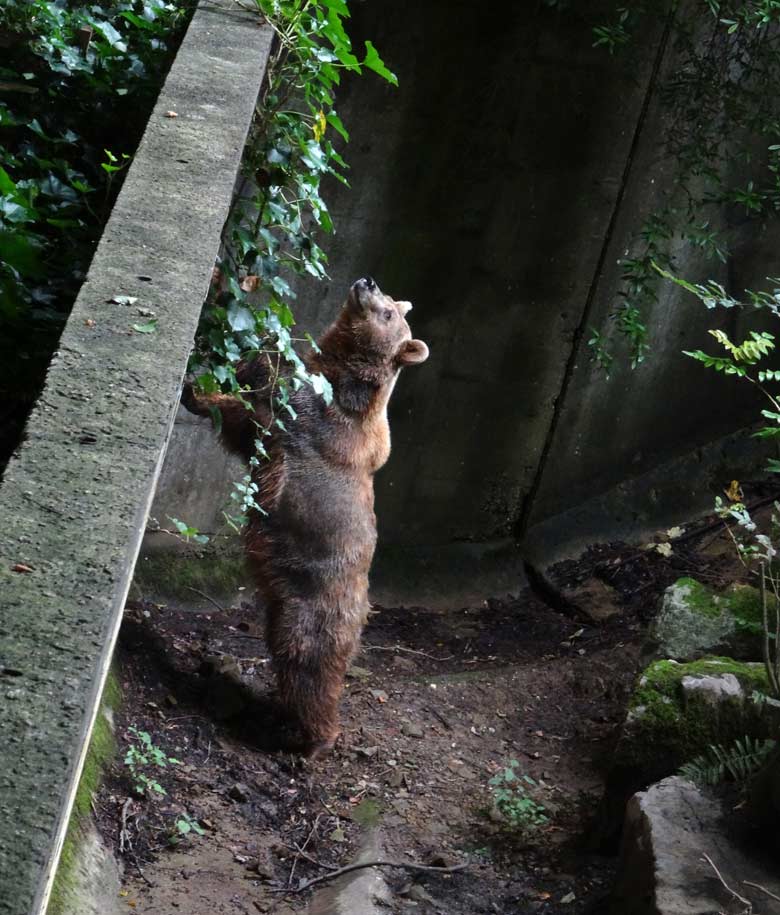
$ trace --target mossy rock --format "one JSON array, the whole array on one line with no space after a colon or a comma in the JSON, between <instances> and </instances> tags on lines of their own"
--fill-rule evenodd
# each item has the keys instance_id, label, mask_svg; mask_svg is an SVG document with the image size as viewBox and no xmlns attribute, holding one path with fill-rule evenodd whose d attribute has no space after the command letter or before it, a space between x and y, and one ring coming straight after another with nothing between
<instances>
[{"instance_id":1,"label":"mossy rock","mask_svg":"<svg viewBox=\"0 0 780 915\"><path fill-rule=\"evenodd\" d=\"M693 578L681 578L664 592L661 608L650 633L651 648L653 655L685 662L710 654L724 654L740 660L758 660L762 658L763 618L760 591L748 585L733 585L722 593L716 593Z\"/></svg>"},{"instance_id":2,"label":"mossy rock","mask_svg":"<svg viewBox=\"0 0 780 915\"><path fill-rule=\"evenodd\" d=\"M681 765L702 753L712 744L727 744L743 736L767 737L770 727L769 718L751 698L752 692L768 693L768 684L764 664L739 662L727 657L709 657L686 663L664 660L653 662L640 677L629 704L625 725L617 747L616 767L635 771L639 782L653 780L674 773Z\"/></svg>"}]
</instances>

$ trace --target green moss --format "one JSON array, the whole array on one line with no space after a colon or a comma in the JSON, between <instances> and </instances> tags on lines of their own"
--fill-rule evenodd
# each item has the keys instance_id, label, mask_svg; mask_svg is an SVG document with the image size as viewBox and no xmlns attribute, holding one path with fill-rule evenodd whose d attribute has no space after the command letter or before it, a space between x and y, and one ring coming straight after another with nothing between
<instances>
[{"instance_id":1,"label":"green moss","mask_svg":"<svg viewBox=\"0 0 780 915\"><path fill-rule=\"evenodd\" d=\"M630 702L626 728L618 752L622 764L645 766L652 761L658 761L660 767L671 771L705 750L711 743L726 743L746 734L765 736L766 725L752 703L739 700L714 703L694 693L683 700L681 683L684 677L716 676L729 673L735 676L748 696L755 690L766 692L769 686L763 664L743 663L724 657L709 657L682 664L667 660L658 661L650 665L641 677Z\"/></svg>"},{"instance_id":2,"label":"green moss","mask_svg":"<svg viewBox=\"0 0 780 915\"><path fill-rule=\"evenodd\" d=\"M722 600L735 620L737 626L745 631L759 635L763 633L763 612L760 591L752 586L734 584L722 596ZM769 596L769 602L770 610L776 598Z\"/></svg>"},{"instance_id":3,"label":"green moss","mask_svg":"<svg viewBox=\"0 0 780 915\"><path fill-rule=\"evenodd\" d=\"M722 610L715 600L711 591L701 583L690 577L678 579L672 587L687 589L686 604L693 610L702 615L710 617L720 617Z\"/></svg>"},{"instance_id":4,"label":"green moss","mask_svg":"<svg viewBox=\"0 0 780 915\"><path fill-rule=\"evenodd\" d=\"M369 798L364 798L350 813L352 819L360 825L364 827L370 827L377 826L380 822L382 811L381 805L375 799Z\"/></svg>"},{"instance_id":5,"label":"green moss","mask_svg":"<svg viewBox=\"0 0 780 915\"><path fill-rule=\"evenodd\" d=\"M46 915L65 915L71 911L68 904L76 885L76 868L80 846L84 839L85 826L90 815L92 802L102 779L103 772L116 753L116 743L110 721L110 716L119 706L121 699L121 688L114 672L110 670L101 700L101 705L92 732L57 870Z\"/></svg>"},{"instance_id":6,"label":"green moss","mask_svg":"<svg viewBox=\"0 0 780 915\"><path fill-rule=\"evenodd\" d=\"M140 592L142 597L164 596L193 602L193 588L214 597L233 594L239 586L246 585L250 577L242 554L185 553L177 551L160 552L141 558L136 567L133 587Z\"/></svg>"}]
</instances>

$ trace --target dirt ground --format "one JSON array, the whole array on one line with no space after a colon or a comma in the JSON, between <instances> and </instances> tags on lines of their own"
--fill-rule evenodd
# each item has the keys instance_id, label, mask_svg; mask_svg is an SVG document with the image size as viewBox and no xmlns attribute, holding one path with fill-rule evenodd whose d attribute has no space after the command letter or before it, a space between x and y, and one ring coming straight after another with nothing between
<instances>
[{"instance_id":1,"label":"dirt ground","mask_svg":"<svg viewBox=\"0 0 780 915\"><path fill-rule=\"evenodd\" d=\"M665 586L688 573L719 587L738 575L729 538L711 518L657 549L612 545L592 549L578 562L556 568L554 593L540 581L514 599L487 599L477 606L438 611L417 607L375 609L364 634L364 649L351 669L343 702L343 737L331 758L309 766L279 749L272 674L259 616L246 597L235 606L203 612L146 601L129 604L120 643L119 665L125 700L117 725L122 747L128 746L130 726L149 732L155 745L180 761L155 772L168 794L155 800L134 797L127 767L119 761L95 802L102 830L126 863L123 899L131 911L146 913L273 913L284 915L305 909L312 891L295 892L301 882L352 862L371 826L379 824L384 858L442 867L466 863L464 870L449 874L384 868L393 896L387 911L474 915L478 913L541 913L547 915L597 913L609 890L616 862L615 849L594 847L588 829L602 796L609 760L638 665L643 632ZM492 809L491 779L513 761L535 784L525 783L531 797L544 807L548 822L527 830L511 828ZM573 604L570 595L596 588L601 609L596 615ZM187 814L204 832L172 839L176 820Z\"/></svg>"}]
</instances>

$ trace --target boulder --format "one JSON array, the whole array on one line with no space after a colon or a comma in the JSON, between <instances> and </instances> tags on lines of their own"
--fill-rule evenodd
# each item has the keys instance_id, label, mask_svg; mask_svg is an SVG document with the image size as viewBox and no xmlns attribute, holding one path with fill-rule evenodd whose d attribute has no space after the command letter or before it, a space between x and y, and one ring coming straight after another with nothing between
<instances>
[{"instance_id":1,"label":"boulder","mask_svg":"<svg viewBox=\"0 0 780 915\"><path fill-rule=\"evenodd\" d=\"M693 578L682 578L665 590L662 600L661 607L649 634L649 651L653 656L683 661L692 660L707 654L725 654L740 660L760 660L763 655L763 615L760 592L749 585L733 585L721 593L716 593Z\"/></svg>"},{"instance_id":2,"label":"boulder","mask_svg":"<svg viewBox=\"0 0 780 915\"><path fill-rule=\"evenodd\" d=\"M711 657L682 664L672 659L655 661L646 668L638 680L628 706L627 714L612 757L604 795L592 825L589 841L593 848L612 849L621 827L626 803L634 793L658 780L674 774L686 763L706 752L711 744L730 745L740 737L765 738L776 734L775 716L768 712L769 702L754 702L751 695L756 691L764 693L769 688L763 663L746 663L723 657Z\"/></svg>"},{"instance_id":3,"label":"boulder","mask_svg":"<svg viewBox=\"0 0 780 915\"><path fill-rule=\"evenodd\" d=\"M633 796L627 806L621 856L617 878L607 915L744 915L748 912L764 915L780 915L780 902L768 894L780 897L780 872L770 859L762 861L752 847L748 853L730 835L727 813L717 797L674 775Z\"/></svg>"},{"instance_id":4,"label":"boulder","mask_svg":"<svg viewBox=\"0 0 780 915\"><path fill-rule=\"evenodd\" d=\"M768 737L769 718L751 698L753 691L765 692L768 688L764 663L746 663L723 657L710 657L682 664L672 659L652 662L639 678L629 703L626 719L616 752L616 765L636 770L638 786L672 773L684 763L703 752L713 743L727 744L744 735Z\"/></svg>"}]
</instances>

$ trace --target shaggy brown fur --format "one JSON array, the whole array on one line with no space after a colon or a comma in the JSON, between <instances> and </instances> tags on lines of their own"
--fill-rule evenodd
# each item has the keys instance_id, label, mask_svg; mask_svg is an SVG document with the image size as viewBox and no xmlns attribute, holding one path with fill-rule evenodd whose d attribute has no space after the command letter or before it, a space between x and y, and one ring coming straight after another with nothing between
<instances>
[{"instance_id":1,"label":"shaggy brown fur","mask_svg":"<svg viewBox=\"0 0 780 915\"><path fill-rule=\"evenodd\" d=\"M386 407L401 367L425 361L429 350L423 341L413 340L405 316L412 305L385 296L370 277L354 283L339 316L318 341L319 350L306 357L308 370L326 375L335 393L331 405L305 385L290 398L298 417L284 433L271 423L269 363L263 357L239 366L239 382L250 389L251 412L234 396L196 394L186 386L182 402L192 411L206 416L214 406L222 413L221 435L226 446L248 460L253 455L258 424L273 431L265 441L270 458L253 467L252 476L260 491L257 500L267 513L252 512L245 536L250 565L267 608L267 640L275 662L281 699L303 730L307 755L318 756L331 749L339 733L338 707L347 666L357 650L368 610L368 574L376 543L373 474L387 461L391 449Z\"/></svg>"}]
</instances>

